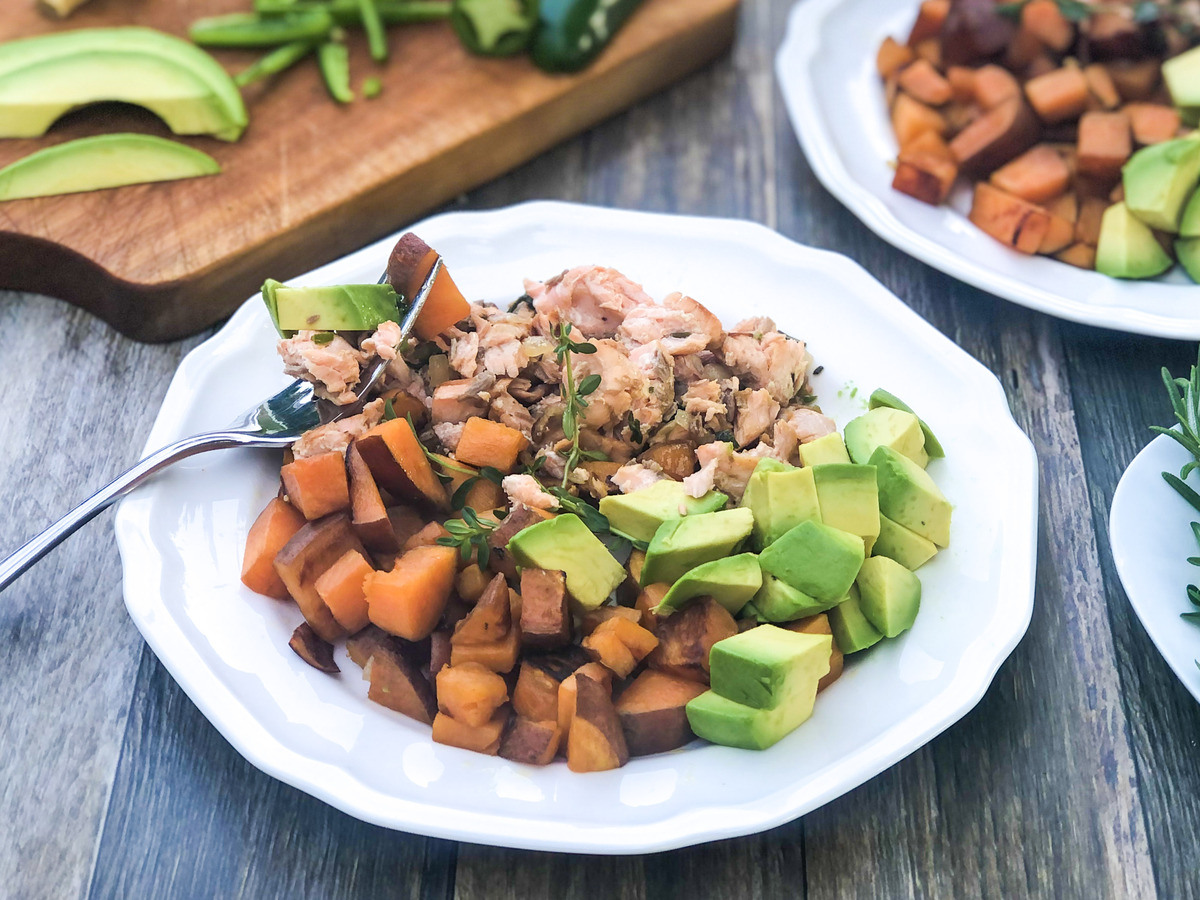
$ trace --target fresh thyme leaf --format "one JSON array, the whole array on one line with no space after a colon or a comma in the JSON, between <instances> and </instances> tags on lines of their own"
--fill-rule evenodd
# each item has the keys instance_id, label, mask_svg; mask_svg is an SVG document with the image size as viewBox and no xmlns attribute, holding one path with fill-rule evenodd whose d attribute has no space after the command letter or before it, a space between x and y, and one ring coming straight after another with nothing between
<instances>
[{"instance_id":1,"label":"fresh thyme leaf","mask_svg":"<svg viewBox=\"0 0 1200 900\"><path fill-rule=\"evenodd\" d=\"M502 484L504 474L499 470L494 467L488 466L484 466L479 471L479 476L497 485Z\"/></svg>"},{"instance_id":2,"label":"fresh thyme leaf","mask_svg":"<svg viewBox=\"0 0 1200 900\"><path fill-rule=\"evenodd\" d=\"M685 339L691 336L691 332L685 331L681 331L679 332L675 332L671 334L671 338L681 339Z\"/></svg>"},{"instance_id":3,"label":"fresh thyme leaf","mask_svg":"<svg viewBox=\"0 0 1200 900\"><path fill-rule=\"evenodd\" d=\"M581 458L592 461L609 461L609 456L602 451L596 450L581 450L579 454Z\"/></svg>"},{"instance_id":4,"label":"fresh thyme leaf","mask_svg":"<svg viewBox=\"0 0 1200 900\"><path fill-rule=\"evenodd\" d=\"M715 437L718 442L723 442L734 443L734 433L730 430L726 429L716 433Z\"/></svg>"},{"instance_id":5,"label":"fresh thyme leaf","mask_svg":"<svg viewBox=\"0 0 1200 900\"><path fill-rule=\"evenodd\" d=\"M630 429L631 436L636 444L640 445L644 442L643 434L640 423L631 411L628 415L628 425Z\"/></svg>"},{"instance_id":6,"label":"fresh thyme leaf","mask_svg":"<svg viewBox=\"0 0 1200 900\"><path fill-rule=\"evenodd\" d=\"M456 511L464 508L467 497L471 490L480 479L480 476L474 476L463 481L455 491L451 498L451 508Z\"/></svg>"},{"instance_id":7,"label":"fresh thyme leaf","mask_svg":"<svg viewBox=\"0 0 1200 900\"><path fill-rule=\"evenodd\" d=\"M490 556L489 534L497 527L495 523L481 521L475 511L470 507L462 507L462 520L452 519L447 521L444 526L450 535L437 538L437 545L457 547L464 561L470 560L473 554L481 569L486 568Z\"/></svg>"},{"instance_id":8,"label":"fresh thyme leaf","mask_svg":"<svg viewBox=\"0 0 1200 900\"><path fill-rule=\"evenodd\" d=\"M593 374L588 376L580 382L578 389L579 396L584 397L593 393L600 385L602 380L600 374Z\"/></svg>"},{"instance_id":9,"label":"fresh thyme leaf","mask_svg":"<svg viewBox=\"0 0 1200 900\"><path fill-rule=\"evenodd\" d=\"M556 486L547 487L548 492L558 499L561 510L577 515L593 533L604 533L610 531L609 520L595 508L582 499L571 494L563 488Z\"/></svg>"},{"instance_id":10,"label":"fresh thyme leaf","mask_svg":"<svg viewBox=\"0 0 1200 900\"><path fill-rule=\"evenodd\" d=\"M394 408L392 398L387 398L384 403L383 421L390 421L399 417Z\"/></svg>"},{"instance_id":11,"label":"fresh thyme leaf","mask_svg":"<svg viewBox=\"0 0 1200 900\"><path fill-rule=\"evenodd\" d=\"M1191 565L1200 567L1200 557L1188 557L1186 561Z\"/></svg>"},{"instance_id":12,"label":"fresh thyme leaf","mask_svg":"<svg viewBox=\"0 0 1200 900\"><path fill-rule=\"evenodd\" d=\"M334 338L335 336L334 332L326 331L324 332L318 332L311 337L314 344L323 345L330 343Z\"/></svg>"},{"instance_id":13,"label":"fresh thyme leaf","mask_svg":"<svg viewBox=\"0 0 1200 900\"><path fill-rule=\"evenodd\" d=\"M593 344L586 342L570 342L570 348L572 352L588 355L597 353L597 348Z\"/></svg>"},{"instance_id":14,"label":"fresh thyme leaf","mask_svg":"<svg viewBox=\"0 0 1200 900\"><path fill-rule=\"evenodd\" d=\"M580 458L578 414L589 405L585 397L599 385L601 379L597 374L586 377L582 385L575 384L571 353L591 354L597 351L593 344L573 341L570 336L572 325L568 322L561 322L550 330L556 342L555 356L562 372L561 394L564 404L562 423L564 435L572 444L566 458L561 486L564 490ZM591 387L586 392L583 387Z\"/></svg>"},{"instance_id":15,"label":"fresh thyme leaf","mask_svg":"<svg viewBox=\"0 0 1200 900\"><path fill-rule=\"evenodd\" d=\"M539 470L543 467L546 462L546 456L538 454L526 468L526 473L535 477Z\"/></svg>"}]
</instances>

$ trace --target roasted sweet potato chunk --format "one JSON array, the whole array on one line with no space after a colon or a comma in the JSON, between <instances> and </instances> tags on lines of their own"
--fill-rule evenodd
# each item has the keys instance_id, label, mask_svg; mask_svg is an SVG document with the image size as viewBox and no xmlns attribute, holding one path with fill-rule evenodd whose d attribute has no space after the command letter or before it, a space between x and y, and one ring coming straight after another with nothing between
<instances>
[{"instance_id":1,"label":"roasted sweet potato chunk","mask_svg":"<svg viewBox=\"0 0 1200 900\"><path fill-rule=\"evenodd\" d=\"M565 738L568 733L575 714L577 693L577 685L576 674L581 674L605 686L611 697L612 683L612 671L597 662L588 662L562 681L559 687L557 722Z\"/></svg>"},{"instance_id":2,"label":"roasted sweet potato chunk","mask_svg":"<svg viewBox=\"0 0 1200 900\"><path fill-rule=\"evenodd\" d=\"M563 572L532 568L527 568L521 572L521 588L522 606L520 624L522 646L527 648L552 649L569 643L571 635L571 619Z\"/></svg>"},{"instance_id":3,"label":"roasted sweet potato chunk","mask_svg":"<svg viewBox=\"0 0 1200 900\"><path fill-rule=\"evenodd\" d=\"M495 642L508 634L512 626L511 606L508 586L502 575L496 575L490 581L471 612L456 627L452 640L452 644L483 644Z\"/></svg>"},{"instance_id":4,"label":"roasted sweet potato chunk","mask_svg":"<svg viewBox=\"0 0 1200 900\"><path fill-rule=\"evenodd\" d=\"M316 590L315 580L348 551L355 550L365 556L367 552L351 527L348 514L338 513L322 519L307 523L288 542L275 557L274 566L278 575L316 633L326 641L334 642L345 636L345 631L338 623Z\"/></svg>"},{"instance_id":5,"label":"roasted sweet potato chunk","mask_svg":"<svg viewBox=\"0 0 1200 900\"><path fill-rule=\"evenodd\" d=\"M409 299L414 297L435 263L437 253L415 234L405 233L396 244L389 258L387 269L389 281L397 291ZM466 318L469 312L469 305L451 278L449 273L444 267L435 282L415 327L416 334L424 340L432 340L449 327Z\"/></svg>"},{"instance_id":6,"label":"roasted sweet potato chunk","mask_svg":"<svg viewBox=\"0 0 1200 900\"><path fill-rule=\"evenodd\" d=\"M933 205L940 204L949 195L958 173L958 167L945 143L933 132L925 132L900 149L892 188Z\"/></svg>"},{"instance_id":7,"label":"roasted sweet potato chunk","mask_svg":"<svg viewBox=\"0 0 1200 900\"><path fill-rule=\"evenodd\" d=\"M910 47L901 44L888 36L882 43L877 54L877 69L881 77L886 79L911 62L916 56Z\"/></svg>"},{"instance_id":8,"label":"roasted sweet potato chunk","mask_svg":"<svg viewBox=\"0 0 1200 900\"><path fill-rule=\"evenodd\" d=\"M656 633L660 645L648 656L647 663L652 668L704 684L708 683L709 653L714 643L738 633L737 625L727 610L711 598L705 597L691 603L683 609L660 621Z\"/></svg>"},{"instance_id":9,"label":"roasted sweet potato chunk","mask_svg":"<svg viewBox=\"0 0 1200 900\"><path fill-rule=\"evenodd\" d=\"M512 537L528 526L551 517L550 513L517 504L495 530L487 537L490 550L489 567L492 571L501 573L515 583L517 576L517 567L507 547Z\"/></svg>"},{"instance_id":10,"label":"roasted sweet potato chunk","mask_svg":"<svg viewBox=\"0 0 1200 900\"><path fill-rule=\"evenodd\" d=\"M953 96L953 91L947 79L926 60L921 59L904 68L899 74L899 85L903 91L917 100L931 107L937 107L949 102Z\"/></svg>"},{"instance_id":11,"label":"roasted sweet potato chunk","mask_svg":"<svg viewBox=\"0 0 1200 900\"><path fill-rule=\"evenodd\" d=\"M997 12L995 3L991 0L953 0L940 32L943 61L947 64L977 64L996 56L1006 50L1012 40L1016 30L1014 23Z\"/></svg>"},{"instance_id":12,"label":"roasted sweet potato chunk","mask_svg":"<svg viewBox=\"0 0 1200 900\"><path fill-rule=\"evenodd\" d=\"M364 583L367 576L375 571L370 562L355 550L349 550L316 579L315 586L317 592L339 624L350 634L360 631L368 625L369 619Z\"/></svg>"},{"instance_id":13,"label":"roasted sweet potato chunk","mask_svg":"<svg viewBox=\"0 0 1200 900\"><path fill-rule=\"evenodd\" d=\"M507 685L502 677L477 663L471 662L460 665L443 667L436 675L436 691L439 709L458 721L471 726L481 726L490 720L501 705L508 701Z\"/></svg>"},{"instance_id":14,"label":"roasted sweet potato chunk","mask_svg":"<svg viewBox=\"0 0 1200 900\"><path fill-rule=\"evenodd\" d=\"M289 645L301 659L317 670L329 674L339 673L339 668L333 658L333 646L319 637L307 622L303 622L295 629L289 641Z\"/></svg>"},{"instance_id":15,"label":"roasted sweet potato chunk","mask_svg":"<svg viewBox=\"0 0 1200 900\"><path fill-rule=\"evenodd\" d=\"M437 478L411 425L406 419L398 418L378 424L356 439L354 443L378 485L400 500L446 509L450 505L445 490Z\"/></svg>"},{"instance_id":16,"label":"roasted sweet potato chunk","mask_svg":"<svg viewBox=\"0 0 1200 900\"><path fill-rule=\"evenodd\" d=\"M364 583L370 621L389 632L411 641L423 640L434 630L449 600L456 572L458 552L456 548L433 545L414 548L404 553L389 572L375 572L367 576Z\"/></svg>"},{"instance_id":17,"label":"roasted sweet potato chunk","mask_svg":"<svg viewBox=\"0 0 1200 900\"><path fill-rule=\"evenodd\" d=\"M1129 117L1134 140L1139 144L1144 145L1159 143L1172 139L1177 135L1181 122L1179 112L1173 108L1162 104L1142 103L1129 103L1122 109Z\"/></svg>"},{"instance_id":18,"label":"roasted sweet potato chunk","mask_svg":"<svg viewBox=\"0 0 1200 900\"><path fill-rule=\"evenodd\" d=\"M986 175L1034 145L1040 136L1040 127L1030 108L1019 97L1003 102L967 126L950 141L949 147L959 165L960 171L975 175Z\"/></svg>"},{"instance_id":19,"label":"roasted sweet potato chunk","mask_svg":"<svg viewBox=\"0 0 1200 900\"><path fill-rule=\"evenodd\" d=\"M991 183L1001 190L1033 203L1042 203L1060 195L1065 192L1070 182L1071 172L1063 157L1051 146L1043 143L1035 146L998 169L991 176Z\"/></svg>"},{"instance_id":20,"label":"roasted sweet potato chunk","mask_svg":"<svg viewBox=\"0 0 1200 900\"><path fill-rule=\"evenodd\" d=\"M946 134L947 126L945 118L935 110L902 93L897 97L891 113L892 126L899 146L903 147L924 132L931 131L940 136Z\"/></svg>"},{"instance_id":21,"label":"roasted sweet potato chunk","mask_svg":"<svg viewBox=\"0 0 1200 900\"><path fill-rule=\"evenodd\" d=\"M350 508L350 497L344 457L340 452L335 451L295 460L281 468L281 475L284 488L292 504L310 521Z\"/></svg>"},{"instance_id":22,"label":"roasted sweet potato chunk","mask_svg":"<svg viewBox=\"0 0 1200 900\"><path fill-rule=\"evenodd\" d=\"M1078 132L1077 167L1080 172L1098 178L1114 178L1119 175L1122 167L1132 154L1132 141L1129 118L1122 112L1093 112L1084 113L1079 121Z\"/></svg>"},{"instance_id":23,"label":"roasted sweet potato chunk","mask_svg":"<svg viewBox=\"0 0 1200 900\"><path fill-rule=\"evenodd\" d=\"M1037 252L1049 228L1049 215L1042 209L1019 198L1001 191L986 183L978 182L975 189L974 199L969 217L972 223L1000 242L1022 253L1032 254Z\"/></svg>"},{"instance_id":24,"label":"roasted sweet potato chunk","mask_svg":"<svg viewBox=\"0 0 1200 900\"><path fill-rule=\"evenodd\" d=\"M422 666L399 650L399 645L391 641L379 640L372 647L363 673L369 682L368 698L388 708L427 724L432 724L437 713L437 702L434 689L423 673Z\"/></svg>"},{"instance_id":25,"label":"roasted sweet potato chunk","mask_svg":"<svg viewBox=\"0 0 1200 900\"><path fill-rule=\"evenodd\" d=\"M396 553L400 547L397 532L386 508L378 487L357 446L352 444L346 449L345 462L349 483L351 523L363 544L370 550L381 553Z\"/></svg>"},{"instance_id":26,"label":"roasted sweet potato chunk","mask_svg":"<svg viewBox=\"0 0 1200 900\"><path fill-rule=\"evenodd\" d=\"M694 737L686 716L685 707L688 701L704 692L705 686L697 682L650 669L643 672L620 696L615 706L620 720L630 755L638 756L664 752L683 746Z\"/></svg>"},{"instance_id":27,"label":"roasted sweet potato chunk","mask_svg":"<svg viewBox=\"0 0 1200 900\"><path fill-rule=\"evenodd\" d=\"M510 710L507 705L500 708L491 719L479 726L473 726L459 721L444 713L438 712L432 723L432 741L488 755L497 755L500 745L501 737L510 714Z\"/></svg>"},{"instance_id":28,"label":"roasted sweet potato chunk","mask_svg":"<svg viewBox=\"0 0 1200 900\"><path fill-rule=\"evenodd\" d=\"M1021 7L1021 26L1032 33L1048 48L1058 53L1065 52L1073 43L1075 36L1074 26L1065 17L1054 0L1030 0Z\"/></svg>"},{"instance_id":29,"label":"roasted sweet potato chunk","mask_svg":"<svg viewBox=\"0 0 1200 900\"><path fill-rule=\"evenodd\" d=\"M288 599L288 590L275 568L274 560L283 548L304 526L307 520L283 498L273 498L266 506L252 525L248 533L242 567L241 581L249 588L257 593L278 599Z\"/></svg>"},{"instance_id":30,"label":"roasted sweet potato chunk","mask_svg":"<svg viewBox=\"0 0 1200 900\"><path fill-rule=\"evenodd\" d=\"M623 731L608 689L602 683L584 674L576 673L575 710L567 740L567 766L574 772L602 771L621 767L628 761L629 755Z\"/></svg>"},{"instance_id":31,"label":"roasted sweet potato chunk","mask_svg":"<svg viewBox=\"0 0 1200 900\"><path fill-rule=\"evenodd\" d=\"M501 739L498 755L511 761L532 765L544 766L552 762L560 746L562 734L555 721L535 721L519 716L512 717Z\"/></svg>"}]
</instances>

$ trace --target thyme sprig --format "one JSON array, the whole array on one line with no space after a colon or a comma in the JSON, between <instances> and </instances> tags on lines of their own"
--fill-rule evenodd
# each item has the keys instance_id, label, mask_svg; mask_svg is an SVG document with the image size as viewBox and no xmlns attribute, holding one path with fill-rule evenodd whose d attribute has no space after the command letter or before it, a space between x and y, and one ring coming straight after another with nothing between
<instances>
[{"instance_id":1,"label":"thyme sprig","mask_svg":"<svg viewBox=\"0 0 1200 900\"><path fill-rule=\"evenodd\" d=\"M480 569L486 569L490 555L490 546L488 540L492 531L498 526L494 523L480 520L474 509L465 506L462 510L462 519L449 519L444 526L450 535L438 537L436 544L458 548L464 561L470 560L473 554Z\"/></svg>"},{"instance_id":2,"label":"thyme sprig","mask_svg":"<svg viewBox=\"0 0 1200 900\"><path fill-rule=\"evenodd\" d=\"M600 386L602 380L599 374L587 375L577 386L571 358L572 353L589 355L597 352L596 346L589 342L577 342L571 338L572 324L568 321L563 321L551 327L551 335L556 342L554 354L562 372L561 393L564 404L562 423L564 435L572 443L566 459L561 486L565 490L569 483L570 475L581 459L605 459L604 455L596 451L583 450L580 446L579 417L589 404L586 398Z\"/></svg>"}]
</instances>

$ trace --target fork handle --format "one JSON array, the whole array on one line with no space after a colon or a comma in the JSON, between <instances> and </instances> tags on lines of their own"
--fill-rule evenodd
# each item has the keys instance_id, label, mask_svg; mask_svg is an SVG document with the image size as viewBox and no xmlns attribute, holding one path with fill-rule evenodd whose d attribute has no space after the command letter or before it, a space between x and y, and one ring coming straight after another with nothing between
<instances>
[{"instance_id":1,"label":"fork handle","mask_svg":"<svg viewBox=\"0 0 1200 900\"><path fill-rule=\"evenodd\" d=\"M25 571L61 542L121 497L161 470L180 460L205 451L256 443L253 435L240 436L226 432L219 436L209 434L192 436L166 446L143 459L26 543L0 563L0 592Z\"/></svg>"}]
</instances>

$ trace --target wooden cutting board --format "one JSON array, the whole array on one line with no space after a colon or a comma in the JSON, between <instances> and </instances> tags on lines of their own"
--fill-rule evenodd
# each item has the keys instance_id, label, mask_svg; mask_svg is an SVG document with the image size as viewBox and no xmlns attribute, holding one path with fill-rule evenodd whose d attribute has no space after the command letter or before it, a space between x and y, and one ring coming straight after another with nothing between
<instances>
[{"instance_id":1,"label":"wooden cutting board","mask_svg":"<svg viewBox=\"0 0 1200 900\"><path fill-rule=\"evenodd\" d=\"M340 107L328 97L313 60L245 93L251 124L241 140L232 144L206 138L180 138L217 158L224 171L215 177L0 204L0 288L46 293L90 310L132 338L161 342L190 334L228 315L268 277L286 279L394 231L463 191L488 181L707 63L730 46L739 0L648 0L591 68L575 76L546 76L524 59L488 60L467 55L446 23L390 28L391 61L379 68L370 61L359 29L351 30L352 84L377 74L384 85L381 97ZM76 27L139 24L182 35L197 17L250 8L249 0L94 0L62 24L34 11L29 0L8 0L0 24L0 41ZM159 119L140 109L113 104L82 109L61 119L43 139L0 141L0 166L49 145L85 135L128 130L171 136ZM256 59L255 50L216 54L232 72Z\"/></svg>"}]
</instances>

